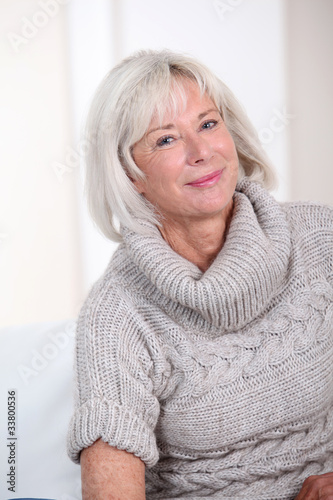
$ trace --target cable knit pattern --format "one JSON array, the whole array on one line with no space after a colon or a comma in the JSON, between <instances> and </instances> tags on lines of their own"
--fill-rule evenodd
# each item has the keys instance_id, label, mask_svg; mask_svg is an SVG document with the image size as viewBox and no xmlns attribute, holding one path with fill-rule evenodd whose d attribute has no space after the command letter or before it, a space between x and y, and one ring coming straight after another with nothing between
<instances>
[{"instance_id":1,"label":"cable knit pattern","mask_svg":"<svg viewBox=\"0 0 333 500\"><path fill-rule=\"evenodd\" d=\"M206 273L174 252L162 238L157 228L143 221L150 233L145 237L123 228L123 242L116 251L105 273L92 289L80 314L77 333L76 364L77 381L76 406L68 434L68 453L73 461L78 462L80 451L101 437L111 445L135 454L146 463L146 483L147 499L204 498L262 500L293 500L307 476L333 471L333 209L314 203L279 203L257 184L244 180L238 184L234 197L234 212L224 247Z\"/></svg>"}]
</instances>

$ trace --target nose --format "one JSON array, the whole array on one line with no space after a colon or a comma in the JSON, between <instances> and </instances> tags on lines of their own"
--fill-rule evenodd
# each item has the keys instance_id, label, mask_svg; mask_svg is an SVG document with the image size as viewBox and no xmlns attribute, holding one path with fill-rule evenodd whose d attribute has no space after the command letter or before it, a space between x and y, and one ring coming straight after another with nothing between
<instances>
[{"instance_id":1,"label":"nose","mask_svg":"<svg viewBox=\"0 0 333 500\"><path fill-rule=\"evenodd\" d=\"M187 160L190 165L194 166L203 164L210 160L212 156L212 148L208 141L199 133L196 133L187 138L186 144L187 146Z\"/></svg>"}]
</instances>

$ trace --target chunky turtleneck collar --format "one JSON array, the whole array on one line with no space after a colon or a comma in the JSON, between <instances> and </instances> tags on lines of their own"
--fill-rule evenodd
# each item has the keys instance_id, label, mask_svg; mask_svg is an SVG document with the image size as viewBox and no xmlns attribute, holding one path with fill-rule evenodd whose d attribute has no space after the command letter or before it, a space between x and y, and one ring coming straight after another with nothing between
<instances>
[{"instance_id":1,"label":"chunky turtleneck collar","mask_svg":"<svg viewBox=\"0 0 333 500\"><path fill-rule=\"evenodd\" d=\"M225 244L208 270L204 274L196 266L173 251L164 240L156 227L146 222L142 223L150 229L150 234L143 236L123 227L122 232L125 246L131 259L154 286L165 296L173 301L197 312L212 325L227 331L239 329L262 313L270 301L278 292L287 270L290 251L290 233L284 212L279 204L269 193L256 183L244 179L237 184L234 196L234 209Z\"/></svg>"}]
</instances>

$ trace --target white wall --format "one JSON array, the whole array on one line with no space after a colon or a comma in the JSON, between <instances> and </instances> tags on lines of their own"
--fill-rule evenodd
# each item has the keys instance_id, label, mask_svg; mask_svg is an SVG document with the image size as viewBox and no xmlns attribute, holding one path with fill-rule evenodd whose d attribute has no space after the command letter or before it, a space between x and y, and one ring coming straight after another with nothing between
<instances>
[{"instance_id":1,"label":"white wall","mask_svg":"<svg viewBox=\"0 0 333 500\"><path fill-rule=\"evenodd\" d=\"M116 3L109 0L100 0L96 2L77 0L70 0L67 11L67 22L69 67L68 78L71 84L71 98L73 122L73 149L77 152L80 175L80 179L76 186L79 205L79 217L80 239L79 243L82 255L83 297L87 294L91 286L102 273L116 248L117 244L106 239L93 223L89 215L84 194L84 135L82 131L91 99L98 85L104 76L116 62L117 39L116 34Z\"/></svg>"},{"instance_id":2,"label":"white wall","mask_svg":"<svg viewBox=\"0 0 333 500\"><path fill-rule=\"evenodd\" d=\"M75 184L77 173L73 170L61 183L53 168L56 162L64 162L68 147L72 140L72 119L68 75L68 51L65 20L65 7L58 5L58 10L49 15L42 10L36 0L1 0L0 51L2 90L0 94L1 113L0 118L1 155L0 212L0 325L6 325L72 317L77 310L82 296L81 252L78 242L78 209Z\"/></svg>"},{"instance_id":3,"label":"white wall","mask_svg":"<svg viewBox=\"0 0 333 500\"><path fill-rule=\"evenodd\" d=\"M329 0L293 0L287 3L287 41L289 49L287 58L288 92L289 107L295 117L292 121L289 129L290 135L290 164L291 188L290 197L295 200L315 200L333 205L333 164L331 148L333 133L333 2Z\"/></svg>"}]
</instances>

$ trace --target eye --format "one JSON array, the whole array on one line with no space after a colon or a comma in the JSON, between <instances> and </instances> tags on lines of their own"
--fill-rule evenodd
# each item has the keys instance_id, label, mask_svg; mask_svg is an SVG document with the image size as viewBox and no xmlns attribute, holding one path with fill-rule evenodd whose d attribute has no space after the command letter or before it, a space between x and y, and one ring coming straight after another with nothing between
<instances>
[{"instance_id":1,"label":"eye","mask_svg":"<svg viewBox=\"0 0 333 500\"><path fill-rule=\"evenodd\" d=\"M174 139L172 136L164 136L158 140L156 144L158 145L156 146L162 147L170 144Z\"/></svg>"},{"instance_id":2,"label":"eye","mask_svg":"<svg viewBox=\"0 0 333 500\"><path fill-rule=\"evenodd\" d=\"M202 126L203 129L210 129L212 128L218 123L217 120L207 120L209 121L205 121Z\"/></svg>"}]
</instances>

